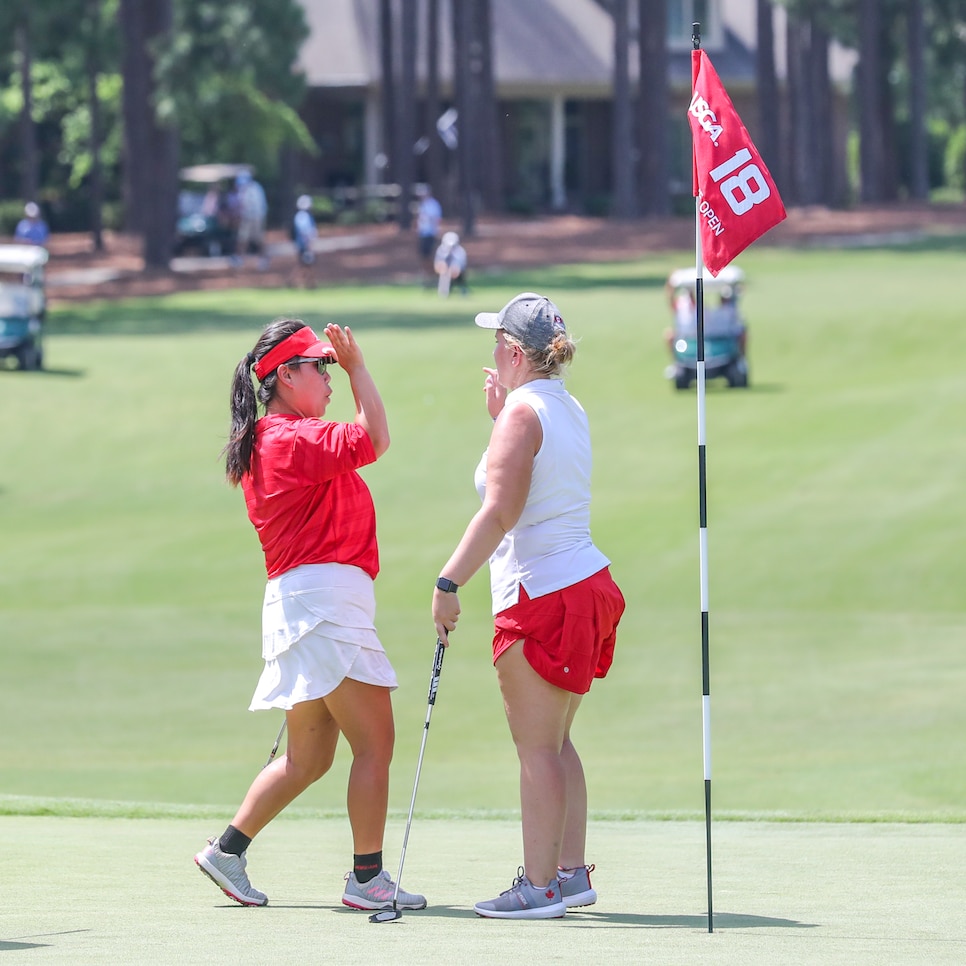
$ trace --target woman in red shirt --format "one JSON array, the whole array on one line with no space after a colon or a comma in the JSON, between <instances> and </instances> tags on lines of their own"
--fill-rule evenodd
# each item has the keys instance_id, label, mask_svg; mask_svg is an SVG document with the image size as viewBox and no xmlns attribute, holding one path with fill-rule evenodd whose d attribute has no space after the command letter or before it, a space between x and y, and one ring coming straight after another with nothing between
<instances>
[{"instance_id":1,"label":"woman in red shirt","mask_svg":"<svg viewBox=\"0 0 966 966\"><path fill-rule=\"evenodd\" d=\"M373 583L379 568L373 501L357 469L375 461L390 445L385 407L351 330L331 323L325 327L326 344L300 320L283 319L272 322L236 369L231 390L231 435L225 451L227 479L243 489L247 510L264 550L268 580L263 606L263 670L249 709L284 709L288 733L286 752L259 773L227 830L194 857L197 864L229 897L246 906L266 905L268 896L252 887L245 870L247 846L267 823L331 767L340 733L345 736L354 755L348 782L348 810L354 845L354 869L346 875L342 903L366 911L391 907L397 887L381 864L394 731L390 694L397 685L395 673L375 632ZM347 373L357 409L354 423L340 423L324 420L332 391L328 366L336 363ZM425 908L425 897L399 890L397 904L400 909Z\"/></svg>"}]
</instances>

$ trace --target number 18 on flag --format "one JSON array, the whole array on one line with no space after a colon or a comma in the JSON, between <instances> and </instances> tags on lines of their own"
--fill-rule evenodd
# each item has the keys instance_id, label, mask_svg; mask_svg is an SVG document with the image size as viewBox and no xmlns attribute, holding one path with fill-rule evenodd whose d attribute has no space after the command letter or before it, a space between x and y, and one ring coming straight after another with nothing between
<instances>
[{"instance_id":1,"label":"number 18 on flag","mask_svg":"<svg viewBox=\"0 0 966 966\"><path fill-rule=\"evenodd\" d=\"M697 199L703 258L710 273L715 276L751 243L787 216L775 184L704 50L693 50L692 55L692 96L689 113L693 144L694 195Z\"/></svg>"}]
</instances>

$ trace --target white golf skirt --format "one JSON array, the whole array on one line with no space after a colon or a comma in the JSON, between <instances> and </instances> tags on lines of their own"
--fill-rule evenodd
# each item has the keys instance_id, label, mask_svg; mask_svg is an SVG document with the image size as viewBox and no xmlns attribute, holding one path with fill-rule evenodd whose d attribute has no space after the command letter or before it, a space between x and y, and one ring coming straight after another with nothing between
<instances>
[{"instance_id":1,"label":"white golf skirt","mask_svg":"<svg viewBox=\"0 0 966 966\"><path fill-rule=\"evenodd\" d=\"M358 568L337 564L300 566L267 583L263 608L263 654L265 664L250 705L250 710L289 709L298 703L323 697L330 693L347 677L364 683L395 689L398 685L395 672L374 629L375 600L372 579Z\"/></svg>"}]
</instances>

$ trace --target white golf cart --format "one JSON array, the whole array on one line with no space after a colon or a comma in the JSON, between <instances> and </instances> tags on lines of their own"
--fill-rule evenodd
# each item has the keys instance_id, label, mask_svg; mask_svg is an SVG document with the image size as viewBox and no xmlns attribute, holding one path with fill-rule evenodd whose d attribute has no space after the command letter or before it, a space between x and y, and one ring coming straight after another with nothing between
<instances>
[{"instance_id":1,"label":"white golf cart","mask_svg":"<svg viewBox=\"0 0 966 966\"><path fill-rule=\"evenodd\" d=\"M32 245L0 245L0 363L12 359L21 370L39 370L43 365L42 329L46 313L46 300L44 271L49 255L45 248Z\"/></svg>"},{"instance_id":2,"label":"white golf cart","mask_svg":"<svg viewBox=\"0 0 966 966\"><path fill-rule=\"evenodd\" d=\"M715 278L705 270L703 279L704 303L704 354L706 379L723 377L730 387L747 388L749 384L748 364L745 354L745 326L739 305L745 274L738 266L728 265ZM697 326L695 302L695 268L676 269L668 278L667 288L674 315L674 326L668 333L668 344L674 360L667 373L677 389L687 389L697 377Z\"/></svg>"}]
</instances>

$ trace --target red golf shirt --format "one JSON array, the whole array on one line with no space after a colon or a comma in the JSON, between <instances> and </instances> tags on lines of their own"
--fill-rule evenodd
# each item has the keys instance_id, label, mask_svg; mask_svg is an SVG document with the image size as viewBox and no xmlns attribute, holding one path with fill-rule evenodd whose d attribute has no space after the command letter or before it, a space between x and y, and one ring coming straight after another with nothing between
<instances>
[{"instance_id":1,"label":"red golf shirt","mask_svg":"<svg viewBox=\"0 0 966 966\"><path fill-rule=\"evenodd\" d=\"M333 562L357 566L374 579L379 569L374 507L370 492L356 470L376 460L376 454L367 432L361 426L273 413L258 420L251 469L241 481L250 520L257 531L265 556L269 580L299 565Z\"/></svg>"}]
</instances>

